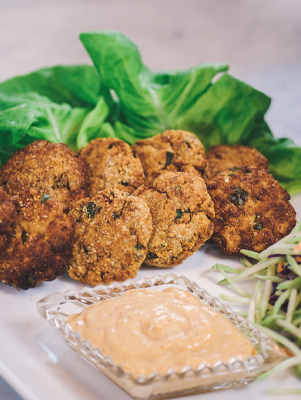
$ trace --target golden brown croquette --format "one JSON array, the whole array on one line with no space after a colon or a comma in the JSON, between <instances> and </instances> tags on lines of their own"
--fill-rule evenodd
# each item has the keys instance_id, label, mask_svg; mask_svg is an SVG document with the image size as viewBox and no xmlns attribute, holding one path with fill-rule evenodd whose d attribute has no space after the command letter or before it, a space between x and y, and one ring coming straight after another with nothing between
<instances>
[{"instance_id":1,"label":"golden brown croquette","mask_svg":"<svg viewBox=\"0 0 301 400\"><path fill-rule=\"evenodd\" d=\"M296 223L296 213L289 201L290 196L266 170L252 167L243 167L239 168L232 168L211 179L207 184L208 191L214 203L215 213L213 238L225 253L240 253L241 249L251 250L260 252L290 233Z\"/></svg>"},{"instance_id":2,"label":"golden brown croquette","mask_svg":"<svg viewBox=\"0 0 301 400\"><path fill-rule=\"evenodd\" d=\"M133 144L132 148L134 152L138 156L141 161L145 176L145 184L150 184L161 174L167 172L186 172L200 176L203 174L207 163L204 148L199 139L193 134L189 132L178 130L170 130L163 133L147 139L138 141Z\"/></svg>"}]
</instances>

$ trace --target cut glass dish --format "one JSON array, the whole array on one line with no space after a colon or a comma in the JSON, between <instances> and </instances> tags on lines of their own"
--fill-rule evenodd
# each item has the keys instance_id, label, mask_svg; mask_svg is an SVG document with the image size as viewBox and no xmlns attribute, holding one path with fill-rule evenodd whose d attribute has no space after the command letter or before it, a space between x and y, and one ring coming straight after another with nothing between
<instances>
[{"instance_id":1,"label":"cut glass dish","mask_svg":"<svg viewBox=\"0 0 301 400\"><path fill-rule=\"evenodd\" d=\"M273 367L284 359L285 355L276 342L257 328L249 321L231 310L231 308L210 294L196 283L183 276L179 277L171 273L164 276L159 275L149 278L145 278L138 280L130 280L123 283L115 283L108 286L101 285L91 288L86 287L79 291L70 290L64 293L54 293L40 300L37 304L37 309L41 315L48 323L65 341L70 347L135 399L164 399L216 390L243 386L253 381L257 376ZM204 362L194 369L188 366L184 367L180 373L176 373L172 368L172 359L170 369L165 376L155 372L148 376L140 375L136 377L124 372L122 366L115 365L111 359L103 356L100 349L94 349L89 340L84 341L78 332L74 333L71 327L67 322L68 317L76 313L80 313L84 308L92 304L120 296L127 291L147 288L160 291L168 287L176 287L189 292L199 299L202 304L207 304L222 314L249 338L256 350L256 356L250 356L243 361L233 358L227 363L219 361L209 368Z\"/></svg>"}]
</instances>

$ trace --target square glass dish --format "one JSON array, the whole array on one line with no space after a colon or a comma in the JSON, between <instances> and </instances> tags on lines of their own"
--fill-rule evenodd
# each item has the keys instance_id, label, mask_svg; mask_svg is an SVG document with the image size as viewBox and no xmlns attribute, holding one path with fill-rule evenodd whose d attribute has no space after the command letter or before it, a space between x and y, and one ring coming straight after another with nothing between
<instances>
[{"instance_id":1,"label":"square glass dish","mask_svg":"<svg viewBox=\"0 0 301 400\"><path fill-rule=\"evenodd\" d=\"M234 312L225 304L192 281L183 276L178 277L171 273L164 276L158 275L151 278L144 278L136 281L132 280L122 283L115 283L108 286L101 285L91 288L84 288L79 291L68 291L64 293L54 293L40 300L37 304L38 311L51 327L55 329L70 347L135 399L165 399L215 390L238 387L248 384L263 372L273 367L285 358L285 355L276 342L266 335L249 321ZM190 292L204 304L209 305L222 314L250 339L258 354L249 357L242 362L233 357L227 364L219 360L211 368L202 362L195 370L188 366L182 369L181 373L177 373L171 368L165 376L155 372L148 376L140 375L136 378L122 370L122 366L115 365L109 357L104 357L99 349L94 349L89 340L84 341L78 332L74 333L71 327L67 322L68 317L76 313L80 313L84 308L92 304L123 295L126 291L147 288L158 291L162 291L168 287L175 287Z\"/></svg>"}]
</instances>

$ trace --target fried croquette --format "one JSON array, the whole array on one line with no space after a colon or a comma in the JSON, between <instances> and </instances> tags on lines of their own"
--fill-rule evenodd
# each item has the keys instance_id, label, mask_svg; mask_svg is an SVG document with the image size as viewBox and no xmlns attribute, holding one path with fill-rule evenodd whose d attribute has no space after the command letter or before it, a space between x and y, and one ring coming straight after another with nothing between
<instances>
[{"instance_id":1,"label":"fried croquette","mask_svg":"<svg viewBox=\"0 0 301 400\"><path fill-rule=\"evenodd\" d=\"M163 133L147 139L138 141L133 144L132 148L134 152L140 159L145 175L145 184L152 184L153 180L157 178L161 174L167 172L186 172L200 176L203 174L207 164L204 148L199 139L193 134L189 132L178 130L170 130Z\"/></svg>"},{"instance_id":2,"label":"fried croquette","mask_svg":"<svg viewBox=\"0 0 301 400\"><path fill-rule=\"evenodd\" d=\"M228 145L219 145L217 146L213 146L206 155L207 157L207 165L204 177L205 181L209 181L210 179L224 171L234 167L238 167L247 166L261 168L267 171L269 170L268 161L262 154L258 152L255 148L237 145L230 146Z\"/></svg>"},{"instance_id":3,"label":"fried croquette","mask_svg":"<svg viewBox=\"0 0 301 400\"><path fill-rule=\"evenodd\" d=\"M129 145L120 139L114 138L100 138L90 142L87 146L80 150L79 153L83 159L87 162L88 166L90 185L90 196L96 195L98 191L103 190L109 186L113 186L120 190L130 194L144 182L144 175L141 163L138 157L135 158Z\"/></svg>"},{"instance_id":4,"label":"fried croquette","mask_svg":"<svg viewBox=\"0 0 301 400\"><path fill-rule=\"evenodd\" d=\"M206 189L206 185L202 178L197 176L182 172L174 173L169 172L160 176L149 186L145 185L141 186L134 194L144 200L148 205L150 209L153 221L153 230L151 238L148 245L148 252L144 264L149 266L162 267L169 267L177 265L198 250L211 236L213 232L213 228L214 210L213 203Z\"/></svg>"},{"instance_id":5,"label":"fried croquette","mask_svg":"<svg viewBox=\"0 0 301 400\"><path fill-rule=\"evenodd\" d=\"M93 197L84 199L75 203L72 213L76 218L76 230L75 243L67 271L71 278L90 285L105 284L112 282L113 280L120 281L135 277L147 253L147 247L152 231L152 218L147 204L141 199L120 191L114 187L110 187Z\"/></svg>"},{"instance_id":6,"label":"fried croquette","mask_svg":"<svg viewBox=\"0 0 301 400\"><path fill-rule=\"evenodd\" d=\"M86 163L81 157L70 150L66 145L61 143L56 144L43 140L38 140L26 146L22 149L12 155L8 162L0 169L0 184L9 195L12 196L21 194L24 190L31 189L41 190L52 198L69 205L74 201L88 196L87 187L88 179Z\"/></svg>"},{"instance_id":7,"label":"fried croquette","mask_svg":"<svg viewBox=\"0 0 301 400\"><path fill-rule=\"evenodd\" d=\"M74 238L75 226L75 217L69 214L69 209L66 205L50 198L41 192L31 189L23 192L20 196L16 196L10 199L10 201L16 209L12 219L13 223L13 231L7 234L7 242L5 247L0 253L0 280L6 284L13 286L17 288L26 289L34 287L40 282L53 280L58 276L62 275L70 257ZM4 203L0 202L0 213Z\"/></svg>"},{"instance_id":8,"label":"fried croquette","mask_svg":"<svg viewBox=\"0 0 301 400\"><path fill-rule=\"evenodd\" d=\"M232 168L211 179L207 184L208 191L214 203L215 213L213 239L225 253L240 253L240 249L252 250L257 252L261 252L291 232L296 223L296 213L289 201L290 196L269 173L262 169L251 167L243 167L239 168Z\"/></svg>"}]
</instances>

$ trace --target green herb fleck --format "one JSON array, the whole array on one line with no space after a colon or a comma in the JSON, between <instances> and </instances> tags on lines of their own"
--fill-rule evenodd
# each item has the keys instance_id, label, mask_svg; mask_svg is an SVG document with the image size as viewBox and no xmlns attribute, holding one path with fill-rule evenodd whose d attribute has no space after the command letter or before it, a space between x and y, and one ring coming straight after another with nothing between
<instances>
[{"instance_id":1,"label":"green herb fleck","mask_svg":"<svg viewBox=\"0 0 301 400\"><path fill-rule=\"evenodd\" d=\"M126 196L132 196L128 193L126 193Z\"/></svg>"},{"instance_id":2,"label":"green herb fleck","mask_svg":"<svg viewBox=\"0 0 301 400\"><path fill-rule=\"evenodd\" d=\"M115 197L114 192L112 190L110 193L113 197L114 199Z\"/></svg>"},{"instance_id":3,"label":"green herb fleck","mask_svg":"<svg viewBox=\"0 0 301 400\"><path fill-rule=\"evenodd\" d=\"M166 167L170 165L174 157L174 153L170 152L167 152L166 155Z\"/></svg>"},{"instance_id":4,"label":"green herb fleck","mask_svg":"<svg viewBox=\"0 0 301 400\"><path fill-rule=\"evenodd\" d=\"M183 213L182 212L180 209L176 209L176 214L177 214L176 218L179 219L181 218Z\"/></svg>"},{"instance_id":5,"label":"green herb fleck","mask_svg":"<svg viewBox=\"0 0 301 400\"><path fill-rule=\"evenodd\" d=\"M87 214L89 218L94 218L95 216L95 212L96 204L92 202L90 202L89 204L88 202L87 209Z\"/></svg>"},{"instance_id":6,"label":"green herb fleck","mask_svg":"<svg viewBox=\"0 0 301 400\"><path fill-rule=\"evenodd\" d=\"M161 247L165 247L165 244L161 244Z\"/></svg>"},{"instance_id":7,"label":"green herb fleck","mask_svg":"<svg viewBox=\"0 0 301 400\"><path fill-rule=\"evenodd\" d=\"M258 219L256 215L254 221L253 229L261 231L264 227L262 223L258 221Z\"/></svg>"},{"instance_id":8,"label":"green herb fleck","mask_svg":"<svg viewBox=\"0 0 301 400\"><path fill-rule=\"evenodd\" d=\"M254 223L253 227L256 231L257 230L261 231L264 227L262 223L259 222L255 224Z\"/></svg>"},{"instance_id":9,"label":"green herb fleck","mask_svg":"<svg viewBox=\"0 0 301 400\"><path fill-rule=\"evenodd\" d=\"M46 202L50 199L52 198L48 195L44 193L42 195L41 203L45 203Z\"/></svg>"},{"instance_id":10,"label":"green herb fleck","mask_svg":"<svg viewBox=\"0 0 301 400\"><path fill-rule=\"evenodd\" d=\"M142 248L142 247L139 243L136 245L136 248L139 252Z\"/></svg>"},{"instance_id":11,"label":"green herb fleck","mask_svg":"<svg viewBox=\"0 0 301 400\"><path fill-rule=\"evenodd\" d=\"M231 173L227 175L230 177L235 176L233 175L235 174Z\"/></svg>"},{"instance_id":12,"label":"green herb fleck","mask_svg":"<svg viewBox=\"0 0 301 400\"><path fill-rule=\"evenodd\" d=\"M115 220L121 216L121 213L118 213L114 211L113 214L113 220Z\"/></svg>"},{"instance_id":13,"label":"green herb fleck","mask_svg":"<svg viewBox=\"0 0 301 400\"><path fill-rule=\"evenodd\" d=\"M245 191L240 187L233 189L233 193L231 194L229 198L230 202L239 207L244 206L248 196L248 193Z\"/></svg>"},{"instance_id":14,"label":"green herb fleck","mask_svg":"<svg viewBox=\"0 0 301 400\"><path fill-rule=\"evenodd\" d=\"M129 184L128 182L121 182L121 185L126 186L130 185Z\"/></svg>"},{"instance_id":15,"label":"green herb fleck","mask_svg":"<svg viewBox=\"0 0 301 400\"><path fill-rule=\"evenodd\" d=\"M27 281L28 287L33 288L36 286L37 279L36 278L35 274L33 273L28 273L27 277Z\"/></svg>"},{"instance_id":16,"label":"green herb fleck","mask_svg":"<svg viewBox=\"0 0 301 400\"><path fill-rule=\"evenodd\" d=\"M20 288L24 290L26 290L29 288L34 288L36 285L37 280L35 274L31 272L30 272L24 276L21 276L20 279Z\"/></svg>"},{"instance_id":17,"label":"green herb fleck","mask_svg":"<svg viewBox=\"0 0 301 400\"><path fill-rule=\"evenodd\" d=\"M189 142L187 141L185 142L189 149L190 147L191 149L191 146Z\"/></svg>"},{"instance_id":18,"label":"green herb fleck","mask_svg":"<svg viewBox=\"0 0 301 400\"><path fill-rule=\"evenodd\" d=\"M241 169L237 167L233 167L229 169L229 170L234 172L239 170Z\"/></svg>"},{"instance_id":19,"label":"green herb fleck","mask_svg":"<svg viewBox=\"0 0 301 400\"><path fill-rule=\"evenodd\" d=\"M23 230L22 233L22 240L24 244L27 240L28 238L28 236L29 236L25 230Z\"/></svg>"},{"instance_id":20,"label":"green herb fleck","mask_svg":"<svg viewBox=\"0 0 301 400\"><path fill-rule=\"evenodd\" d=\"M147 255L147 257L145 258L150 259L157 259L158 257L155 253L151 252L148 252Z\"/></svg>"},{"instance_id":21,"label":"green herb fleck","mask_svg":"<svg viewBox=\"0 0 301 400\"><path fill-rule=\"evenodd\" d=\"M183 212L185 213L190 213L190 209L188 209Z\"/></svg>"}]
</instances>

